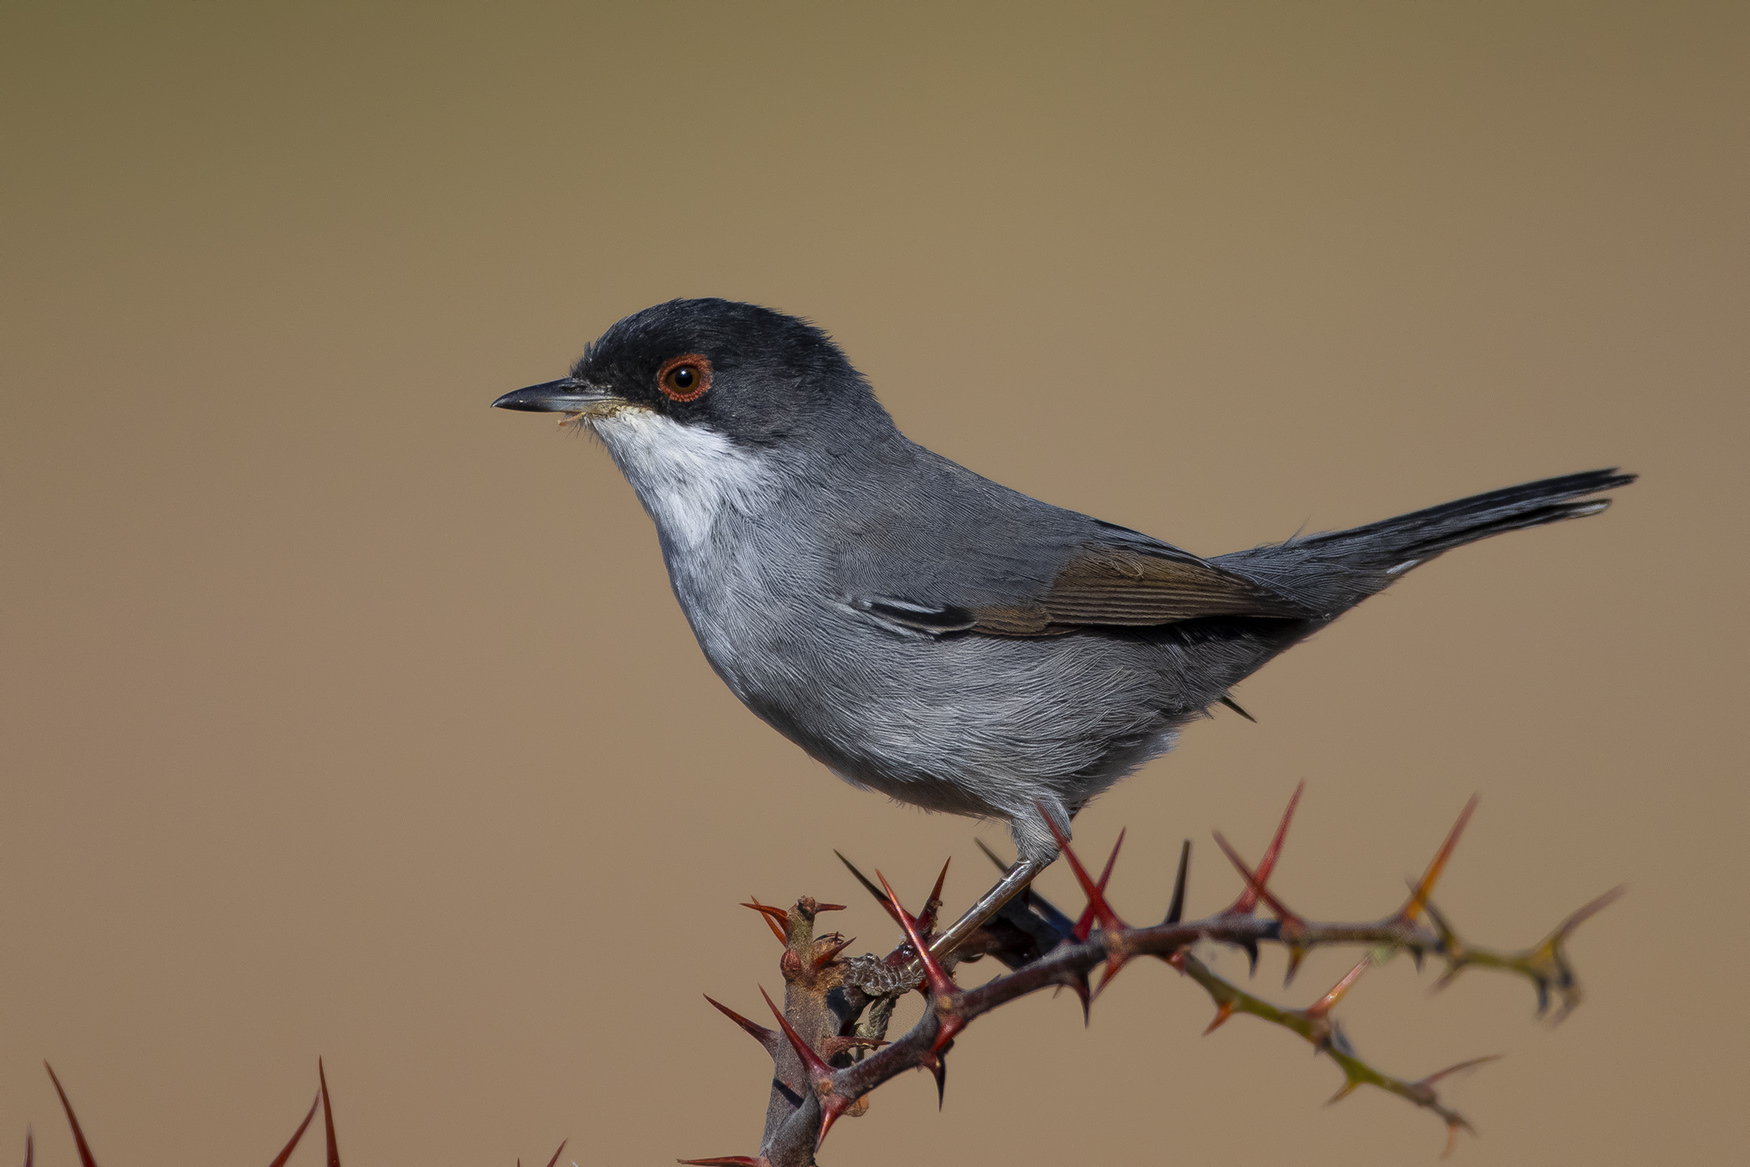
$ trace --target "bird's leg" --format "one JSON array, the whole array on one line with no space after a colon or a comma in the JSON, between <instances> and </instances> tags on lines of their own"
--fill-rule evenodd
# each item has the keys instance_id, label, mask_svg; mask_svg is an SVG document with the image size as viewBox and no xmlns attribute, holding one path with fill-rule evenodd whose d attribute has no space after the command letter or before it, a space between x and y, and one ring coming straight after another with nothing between
<instances>
[{"instance_id":1,"label":"bird's leg","mask_svg":"<svg viewBox=\"0 0 1750 1167\"><path fill-rule=\"evenodd\" d=\"M958 919L930 943L931 952L940 960L948 957L975 931L998 912L1007 903L1027 887L1037 874L1049 865L1049 860L1019 858L1009 867L1000 881L982 896Z\"/></svg>"}]
</instances>

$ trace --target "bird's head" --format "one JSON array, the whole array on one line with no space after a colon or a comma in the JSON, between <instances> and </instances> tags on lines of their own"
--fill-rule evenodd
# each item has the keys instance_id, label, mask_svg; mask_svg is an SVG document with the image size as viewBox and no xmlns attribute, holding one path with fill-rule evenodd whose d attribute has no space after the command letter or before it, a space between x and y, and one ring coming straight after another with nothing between
<instances>
[{"instance_id":1,"label":"bird's head","mask_svg":"<svg viewBox=\"0 0 1750 1167\"><path fill-rule=\"evenodd\" d=\"M659 433L678 428L711 433L746 449L761 450L801 443L834 445L869 426L891 425L865 382L826 333L807 322L757 305L717 299L682 299L660 304L620 320L591 345L565 378L507 393L492 404L503 409L563 413L594 428L612 447L615 420Z\"/></svg>"}]
</instances>

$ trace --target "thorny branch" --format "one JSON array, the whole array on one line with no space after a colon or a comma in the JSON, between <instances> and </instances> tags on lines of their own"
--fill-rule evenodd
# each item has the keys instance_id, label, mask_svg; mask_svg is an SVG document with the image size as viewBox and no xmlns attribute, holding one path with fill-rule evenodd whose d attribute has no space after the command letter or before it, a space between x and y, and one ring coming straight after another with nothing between
<instances>
[{"instance_id":1,"label":"thorny branch","mask_svg":"<svg viewBox=\"0 0 1750 1167\"><path fill-rule=\"evenodd\" d=\"M311 1124L319 1108L323 1112L327 1167L341 1167L333 1110L323 1063L318 1059L318 1093L289 1140L271 1161L268 1167L285 1167ZM45 1061L44 1065L58 1095L68 1122L82 1167L97 1167L96 1160L66 1091L52 1067ZM27 1128L24 1167L35 1167L34 1132ZM546 1166L555 1167L568 1142L563 1139Z\"/></svg>"},{"instance_id":2,"label":"thorny branch","mask_svg":"<svg viewBox=\"0 0 1750 1167\"><path fill-rule=\"evenodd\" d=\"M1057 841L1088 902L1075 920L1030 889L1008 905L945 964L929 954L946 866L917 917L911 915L878 871L879 886L839 856L900 927L906 940L885 956L844 957L852 941L836 933L814 936L817 913L842 908L803 897L787 910L751 901L786 948L779 964L787 986L782 1010L766 996L780 1030L769 1030L711 999L712 1004L758 1040L775 1062L772 1088L759 1155L682 1160L685 1164L754 1167L812 1167L819 1145L840 1116L866 1113L872 1090L905 1071L926 1068L945 1091L946 1054L973 1019L1044 987L1069 987L1081 1000L1085 1019L1093 1001L1127 963L1138 957L1157 957L1204 988L1217 1009L1206 1033L1242 1013L1291 1030L1333 1061L1345 1076L1333 1102L1366 1085L1385 1090L1437 1116L1447 1128L1447 1154L1468 1120L1441 1101L1435 1085L1449 1075L1494 1058L1473 1058L1415 1080L1391 1076L1360 1057L1331 1013L1369 966L1398 951L1444 962L1439 988L1470 967L1496 969L1526 978L1536 990L1540 1017L1555 994L1558 1021L1579 1004L1582 995L1564 946L1573 929L1623 893L1615 888L1573 913L1534 947L1513 953L1488 949L1464 942L1429 898L1477 803L1473 797L1401 907L1381 920L1355 923L1316 923L1290 909L1267 887L1303 788L1298 786L1266 852L1254 870L1217 831L1214 839L1246 883L1230 907L1200 920L1182 920L1191 843L1184 843L1168 912L1160 924L1133 927L1115 914L1104 896L1124 834L1095 880L1065 839ZM1366 950L1358 964L1314 1003L1298 1010L1272 1004L1218 975L1192 951L1202 941L1241 947L1255 973L1261 944L1281 944L1289 953L1288 982L1311 950L1342 945ZM884 1039L895 1003L914 988L929 1002L917 1025L890 1044ZM952 978L952 965L992 956L1011 971L975 988L961 990ZM1105 965L1098 988L1091 987L1091 972Z\"/></svg>"}]
</instances>

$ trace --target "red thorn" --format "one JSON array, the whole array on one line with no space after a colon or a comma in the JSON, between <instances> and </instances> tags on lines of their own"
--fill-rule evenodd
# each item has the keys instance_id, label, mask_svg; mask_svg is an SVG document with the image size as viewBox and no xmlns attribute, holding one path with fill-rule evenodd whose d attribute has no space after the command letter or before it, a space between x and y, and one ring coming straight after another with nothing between
<instances>
[{"instance_id":1,"label":"red thorn","mask_svg":"<svg viewBox=\"0 0 1750 1167\"><path fill-rule=\"evenodd\" d=\"M1447 1128L1447 1139L1445 1147L1440 1157L1444 1160L1450 1157L1456 1148L1461 1123L1449 1119L1446 1124Z\"/></svg>"},{"instance_id":2,"label":"red thorn","mask_svg":"<svg viewBox=\"0 0 1750 1167\"><path fill-rule=\"evenodd\" d=\"M1041 815L1063 855L1069 863L1088 901L1086 912L1091 910L1103 933L1116 935L1127 930L1128 926L1109 905L1103 893L1104 875L1100 884L1093 881L1054 821L1041 805L1036 803ZM1128 954L1108 948L1106 959L1107 968L1094 995L1098 996L1129 959ZM1118 846L1116 844L1108 864L1108 872L1116 857ZM1121 846L1123 832L1118 840Z\"/></svg>"},{"instance_id":3,"label":"red thorn","mask_svg":"<svg viewBox=\"0 0 1750 1167\"><path fill-rule=\"evenodd\" d=\"M62 1086L49 1063L45 1060L44 1064L59 1096L69 1121L83 1167L96 1167L95 1160L68 1098Z\"/></svg>"},{"instance_id":4,"label":"red thorn","mask_svg":"<svg viewBox=\"0 0 1750 1167\"><path fill-rule=\"evenodd\" d=\"M816 904L815 911L818 912L839 911L846 910L846 905L827 903Z\"/></svg>"},{"instance_id":5,"label":"red thorn","mask_svg":"<svg viewBox=\"0 0 1750 1167\"><path fill-rule=\"evenodd\" d=\"M1502 1059L1502 1054L1481 1056L1463 1061L1429 1075L1420 1080L1417 1085L1427 1088L1442 1079L1455 1073L1486 1063Z\"/></svg>"},{"instance_id":6,"label":"red thorn","mask_svg":"<svg viewBox=\"0 0 1750 1167\"><path fill-rule=\"evenodd\" d=\"M1581 924L1615 902L1627 892L1627 885L1620 885L1597 897L1565 918L1552 933L1549 939L1556 940L1564 939L1569 935Z\"/></svg>"},{"instance_id":7,"label":"red thorn","mask_svg":"<svg viewBox=\"0 0 1750 1167\"><path fill-rule=\"evenodd\" d=\"M1297 785L1280 821L1277 829L1259 865L1256 889L1249 884L1226 913L1249 915L1255 910L1260 893L1270 877L1281 850L1287 832L1305 787L1305 781L1301 780Z\"/></svg>"},{"instance_id":8,"label":"red thorn","mask_svg":"<svg viewBox=\"0 0 1750 1167\"><path fill-rule=\"evenodd\" d=\"M816 1148L823 1142L837 1118L853 1105L853 1100L832 1093L819 1101L822 1114L822 1123L816 1139Z\"/></svg>"},{"instance_id":9,"label":"red thorn","mask_svg":"<svg viewBox=\"0 0 1750 1167\"><path fill-rule=\"evenodd\" d=\"M788 913L783 909L762 904L754 897L750 897L751 902L738 905L761 913L769 927L782 944L788 945Z\"/></svg>"},{"instance_id":10,"label":"red thorn","mask_svg":"<svg viewBox=\"0 0 1750 1167\"><path fill-rule=\"evenodd\" d=\"M1480 796L1474 794L1466 804L1441 847L1432 860L1407 901L1394 918L1408 924L1414 923L1421 913L1457 843L1478 804Z\"/></svg>"},{"instance_id":11,"label":"red thorn","mask_svg":"<svg viewBox=\"0 0 1750 1167\"><path fill-rule=\"evenodd\" d=\"M830 946L814 957L812 966L816 969L823 968L834 960L855 941L856 937L850 937L842 940Z\"/></svg>"},{"instance_id":12,"label":"red thorn","mask_svg":"<svg viewBox=\"0 0 1750 1167\"><path fill-rule=\"evenodd\" d=\"M1347 1097L1359 1087L1361 1081L1347 1077L1344 1083L1326 1102L1325 1106L1333 1105Z\"/></svg>"},{"instance_id":13,"label":"red thorn","mask_svg":"<svg viewBox=\"0 0 1750 1167\"><path fill-rule=\"evenodd\" d=\"M325 1078L325 1069L322 1060L319 1056L319 1083L325 1124L327 1167L341 1167L338 1151L336 1134L331 1105L331 1100Z\"/></svg>"},{"instance_id":14,"label":"red thorn","mask_svg":"<svg viewBox=\"0 0 1750 1167\"><path fill-rule=\"evenodd\" d=\"M908 939L917 952L927 981L934 996L951 997L958 992L957 987L931 951L917 920L904 909L892 887L881 872L877 870L877 878L881 883Z\"/></svg>"},{"instance_id":15,"label":"red thorn","mask_svg":"<svg viewBox=\"0 0 1750 1167\"><path fill-rule=\"evenodd\" d=\"M1125 837L1126 831L1121 829L1096 885L1102 894L1106 889L1118 855ZM1092 902L1087 905L1071 931L1077 942L1085 942L1091 933L1095 917Z\"/></svg>"},{"instance_id":16,"label":"red thorn","mask_svg":"<svg viewBox=\"0 0 1750 1167\"><path fill-rule=\"evenodd\" d=\"M1092 997L1097 998L1125 964L1128 958L1124 953L1109 953L1099 985L1093 989ZM1122 828L1096 885L1103 896L1126 834L1126 829ZM1091 934L1093 918L1091 901L1072 930L1078 941L1085 940ZM1085 1013L1085 1026L1088 1019Z\"/></svg>"},{"instance_id":17,"label":"red thorn","mask_svg":"<svg viewBox=\"0 0 1750 1167\"><path fill-rule=\"evenodd\" d=\"M1127 926L1108 905L1100 888L1090 877L1068 841L1042 805L1036 803L1043 819L1063 855L1068 861L1101 928L1110 931L1124 930Z\"/></svg>"},{"instance_id":18,"label":"red thorn","mask_svg":"<svg viewBox=\"0 0 1750 1167\"><path fill-rule=\"evenodd\" d=\"M549 1161L546 1167L554 1167L568 1142L568 1138L563 1140Z\"/></svg>"},{"instance_id":19,"label":"red thorn","mask_svg":"<svg viewBox=\"0 0 1750 1167\"><path fill-rule=\"evenodd\" d=\"M1205 1036L1213 1032L1228 1020L1234 1014L1234 1004L1230 1001L1223 1001L1218 1004L1216 1015L1203 1032Z\"/></svg>"},{"instance_id":20,"label":"red thorn","mask_svg":"<svg viewBox=\"0 0 1750 1167\"><path fill-rule=\"evenodd\" d=\"M1258 899L1262 899L1278 917L1286 929L1299 928L1305 924L1298 915L1285 907L1265 886L1260 877L1249 868L1218 830L1212 833L1218 846L1247 882L1251 901L1245 904L1248 895L1243 895L1228 912L1233 913L1244 907L1243 915L1250 915Z\"/></svg>"},{"instance_id":21,"label":"red thorn","mask_svg":"<svg viewBox=\"0 0 1750 1167\"><path fill-rule=\"evenodd\" d=\"M822 1113L822 1124L817 1136L816 1146L824 1140L837 1118L853 1104L853 1100L837 1094L834 1090L831 1069L819 1055L807 1045L762 987L760 991L805 1068Z\"/></svg>"},{"instance_id":22,"label":"red thorn","mask_svg":"<svg viewBox=\"0 0 1750 1167\"><path fill-rule=\"evenodd\" d=\"M793 1027L783 1013L761 986L760 991L780 1025L784 1034L787 1038L812 1079L830 1078L832 1070L802 1038Z\"/></svg>"},{"instance_id":23,"label":"red thorn","mask_svg":"<svg viewBox=\"0 0 1750 1167\"><path fill-rule=\"evenodd\" d=\"M735 1023L762 1045L769 1053L776 1054L778 1037L777 1032L753 1022L705 994L705 999L719 1011Z\"/></svg>"},{"instance_id":24,"label":"red thorn","mask_svg":"<svg viewBox=\"0 0 1750 1167\"><path fill-rule=\"evenodd\" d=\"M1315 1003L1303 1011L1306 1016L1316 1019L1325 1017L1342 999L1372 963L1372 956L1365 956Z\"/></svg>"},{"instance_id":25,"label":"red thorn","mask_svg":"<svg viewBox=\"0 0 1750 1167\"><path fill-rule=\"evenodd\" d=\"M965 1025L965 1021L953 1008L954 999L960 994L958 988L932 952L918 924L903 907L890 884L878 869L876 874L909 940L916 951L928 985L940 1027L930 1053L935 1054L942 1050Z\"/></svg>"},{"instance_id":26,"label":"red thorn","mask_svg":"<svg viewBox=\"0 0 1750 1167\"><path fill-rule=\"evenodd\" d=\"M307 1128L313 1119L321 1100L320 1092L313 1100L311 1106L291 1138L279 1154L272 1161L269 1167L283 1167L299 1143Z\"/></svg>"},{"instance_id":27,"label":"red thorn","mask_svg":"<svg viewBox=\"0 0 1750 1167\"><path fill-rule=\"evenodd\" d=\"M933 931L938 910L941 904L941 896L947 873L952 857L945 861L922 911L918 917L920 930L926 934Z\"/></svg>"}]
</instances>

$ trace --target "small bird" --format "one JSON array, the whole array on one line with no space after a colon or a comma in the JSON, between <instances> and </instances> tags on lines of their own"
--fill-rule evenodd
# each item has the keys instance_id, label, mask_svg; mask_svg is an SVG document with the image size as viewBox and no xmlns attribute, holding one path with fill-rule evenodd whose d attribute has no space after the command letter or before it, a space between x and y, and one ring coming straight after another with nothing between
<instances>
[{"instance_id":1,"label":"small bird","mask_svg":"<svg viewBox=\"0 0 1750 1167\"><path fill-rule=\"evenodd\" d=\"M496 408L559 413L598 436L655 523L672 587L712 668L750 710L845 780L920 807L1005 822L1019 855L1009 874L931 947L946 953L1055 858L1078 809L1171 744L1181 727L1231 699L1230 689L1273 657L1442 552L1502 532L1595 514L1609 505L1597 495L1635 480L1612 469L1578 473L1493 491L1348 530L1310 535L1205 559L1147 535L1043 502L993 482L906 439L835 342L813 324L766 308L719 299L678 299L640 311L612 325L563 378L499 396Z\"/></svg>"}]
</instances>

